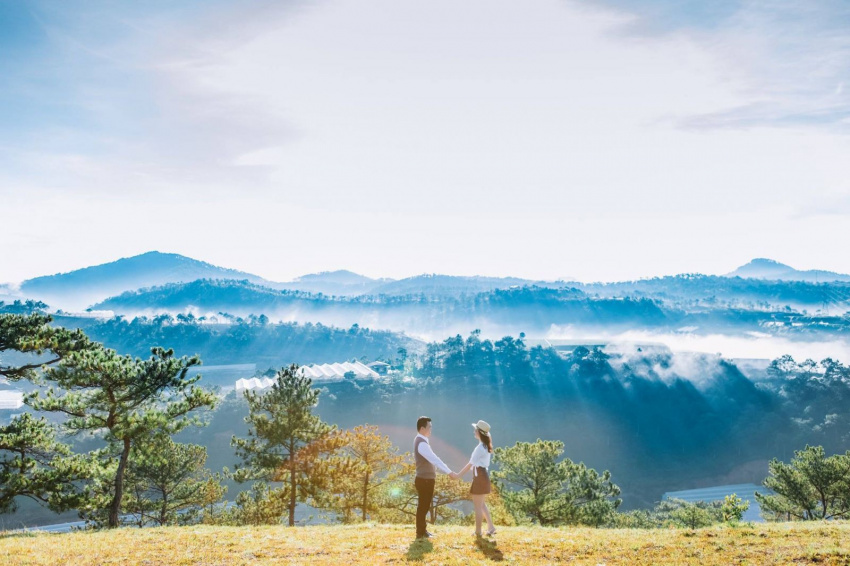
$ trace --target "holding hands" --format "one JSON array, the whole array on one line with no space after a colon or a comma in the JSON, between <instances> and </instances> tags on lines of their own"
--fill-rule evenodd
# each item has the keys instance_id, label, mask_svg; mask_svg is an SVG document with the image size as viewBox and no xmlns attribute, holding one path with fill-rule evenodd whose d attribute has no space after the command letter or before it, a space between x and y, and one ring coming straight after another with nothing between
<instances>
[{"instance_id":1,"label":"holding hands","mask_svg":"<svg viewBox=\"0 0 850 566\"><path fill-rule=\"evenodd\" d=\"M460 477L460 475L459 474L455 472L450 472L452 473L448 474L450 478L455 479L459 479Z\"/></svg>"}]
</instances>

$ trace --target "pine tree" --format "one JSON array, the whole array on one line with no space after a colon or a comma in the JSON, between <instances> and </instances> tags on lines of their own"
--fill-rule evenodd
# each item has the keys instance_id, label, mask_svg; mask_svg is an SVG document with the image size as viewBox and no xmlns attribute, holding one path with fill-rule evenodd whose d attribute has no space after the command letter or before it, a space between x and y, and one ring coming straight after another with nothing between
<instances>
[{"instance_id":1,"label":"pine tree","mask_svg":"<svg viewBox=\"0 0 850 566\"><path fill-rule=\"evenodd\" d=\"M769 464L769 476L763 483L773 494L754 493L763 511L779 519L812 520L844 519L850 517L850 451L826 457L823 446L807 446L803 450L795 451L795 456L788 465L774 458Z\"/></svg>"},{"instance_id":2,"label":"pine tree","mask_svg":"<svg viewBox=\"0 0 850 566\"><path fill-rule=\"evenodd\" d=\"M250 426L248 438L233 437L231 442L243 463L236 468L234 476L237 481L259 480L269 482L282 482L282 495L287 500L288 526L295 526L294 514L297 503L322 498L329 479L327 464L321 459L337 449L330 434L334 429L311 412L317 406L320 390L312 388L312 380L304 376L296 364L278 370L273 387L261 392L246 391L245 395L249 408L249 414L245 419Z\"/></svg>"},{"instance_id":3,"label":"pine tree","mask_svg":"<svg viewBox=\"0 0 850 566\"><path fill-rule=\"evenodd\" d=\"M618 499L620 488L612 483L610 474L607 470L600 474L581 463L577 464L568 459L557 461L563 452L564 444L559 441L544 441L539 439L533 443L516 442L515 446L495 449L494 458L500 468L491 475L499 488L506 506L519 522L530 520L541 525L586 524L597 526L603 524L622 502ZM517 488L510 491L509 486Z\"/></svg>"},{"instance_id":4,"label":"pine tree","mask_svg":"<svg viewBox=\"0 0 850 566\"><path fill-rule=\"evenodd\" d=\"M189 368L200 364L200 358L175 358L172 351L153 347L151 357L145 360L117 355L114 351L100 347L95 349L75 352L47 371L47 378L56 384L43 394L36 392L27 397L29 402L35 409L60 413L68 416L63 426L73 432L105 433L109 448L98 455L118 456L118 465L114 470L106 524L111 528L119 526L119 514L124 493L124 480L130 453L135 443L156 433L171 435L192 424L198 424L198 418L188 416L194 410L205 407L212 408L216 401L215 395L195 385L201 375L190 378L186 375Z\"/></svg>"}]
</instances>

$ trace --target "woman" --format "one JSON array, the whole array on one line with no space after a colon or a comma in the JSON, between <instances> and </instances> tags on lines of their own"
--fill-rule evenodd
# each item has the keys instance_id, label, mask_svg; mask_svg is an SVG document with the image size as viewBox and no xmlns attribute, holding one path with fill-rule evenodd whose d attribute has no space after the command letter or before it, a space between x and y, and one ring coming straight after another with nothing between
<instances>
[{"instance_id":1,"label":"woman","mask_svg":"<svg viewBox=\"0 0 850 566\"><path fill-rule=\"evenodd\" d=\"M488 470L493 449L490 431L490 425L481 419L477 423L473 423L474 435L479 442L472 454L469 462L457 475L462 476L472 468L473 474L473 479L470 492L473 500L475 511L475 535L481 538L482 519L486 518L488 525L487 536L495 535L496 530L485 502L486 495L491 492Z\"/></svg>"}]
</instances>

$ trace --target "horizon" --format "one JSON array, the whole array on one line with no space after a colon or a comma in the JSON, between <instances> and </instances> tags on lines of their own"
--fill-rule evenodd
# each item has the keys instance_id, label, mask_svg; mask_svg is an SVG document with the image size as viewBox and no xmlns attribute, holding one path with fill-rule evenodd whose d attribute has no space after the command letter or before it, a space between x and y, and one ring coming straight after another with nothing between
<instances>
[{"instance_id":1,"label":"horizon","mask_svg":"<svg viewBox=\"0 0 850 566\"><path fill-rule=\"evenodd\" d=\"M846 87L850 46L841 4L827 1L795 6L730 0L703 7L670 2L606 0L404 4L378 0L365 5L347 0L275 4L159 0L131 5L100 2L25 0L0 6L0 173L2 279L14 282L163 248L280 282L339 266L374 277L403 278L420 273L505 274L536 280L619 281L683 273L723 273L756 257L778 258L796 268L850 273L850 259L834 253L828 242L840 240L850 217L850 93Z\"/></svg>"},{"instance_id":2,"label":"horizon","mask_svg":"<svg viewBox=\"0 0 850 566\"><path fill-rule=\"evenodd\" d=\"M747 262L723 273L711 273L699 272L660 274L637 278L612 281L589 281L572 278L544 279L536 279L514 274L491 275L483 274L427 273L418 273L396 278L381 276L374 276L358 271L346 268L330 269L309 273L304 273L287 280L274 280L261 273L252 273L226 265L215 264L202 258L197 258L174 252L164 252L157 250L151 250L139 254L117 258L103 263L78 267L68 271L37 274L18 281L3 280L0 273L0 286L4 286L15 292L23 282L34 279L61 275L85 269L107 265L123 260L131 259L149 254L174 255L195 261L207 263L219 268L232 269L265 279L271 283L290 283L295 282L300 278L317 275L345 272L375 280L389 280L396 281L425 276L443 276L467 278L514 278L530 281L576 283L584 284L611 283L617 283L683 275L727 276L738 269L758 261L765 261L788 267L798 271L805 271L780 261L769 258L754 258ZM816 267L815 271L829 271Z\"/></svg>"}]
</instances>

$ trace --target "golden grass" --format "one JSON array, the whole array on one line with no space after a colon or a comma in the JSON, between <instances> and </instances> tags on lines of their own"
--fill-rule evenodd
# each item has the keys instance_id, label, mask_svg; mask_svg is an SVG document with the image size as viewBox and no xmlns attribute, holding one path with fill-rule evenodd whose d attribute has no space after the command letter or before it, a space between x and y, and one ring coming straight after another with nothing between
<instances>
[{"instance_id":1,"label":"golden grass","mask_svg":"<svg viewBox=\"0 0 850 566\"><path fill-rule=\"evenodd\" d=\"M807 564L850 565L850 522L714 527L697 530L616 530L612 529L515 527L501 528L495 537L476 541L471 527L437 526L434 540L413 541L413 526L379 525L288 527L217 527L205 526L134 529L63 534L15 533L0 535L0 564L17 565L209 565L308 564L337 566L411 563L457 565L502 563L525 565L551 564L628 565L671 564L729 565Z\"/></svg>"}]
</instances>

